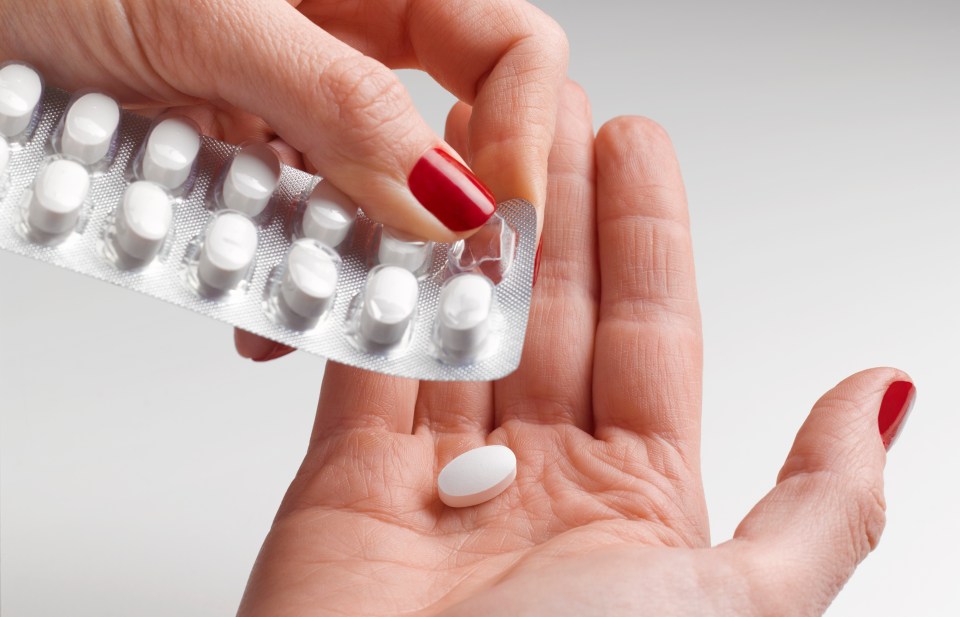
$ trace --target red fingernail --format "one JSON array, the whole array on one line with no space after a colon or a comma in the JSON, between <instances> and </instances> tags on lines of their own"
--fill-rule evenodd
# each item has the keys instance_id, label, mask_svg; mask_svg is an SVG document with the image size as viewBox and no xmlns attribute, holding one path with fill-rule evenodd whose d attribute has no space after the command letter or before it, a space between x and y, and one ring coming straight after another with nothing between
<instances>
[{"instance_id":1,"label":"red fingernail","mask_svg":"<svg viewBox=\"0 0 960 617\"><path fill-rule=\"evenodd\" d=\"M535 286L538 278L540 267L541 254L543 242L542 237L539 242L535 256L532 285Z\"/></svg>"},{"instance_id":2,"label":"red fingernail","mask_svg":"<svg viewBox=\"0 0 960 617\"><path fill-rule=\"evenodd\" d=\"M291 353L294 349L286 345L279 343L275 343L275 345L268 350L264 355L254 358L250 358L255 362L265 362L270 361Z\"/></svg>"},{"instance_id":3,"label":"red fingernail","mask_svg":"<svg viewBox=\"0 0 960 617\"><path fill-rule=\"evenodd\" d=\"M885 392L881 405L878 417L878 428L885 447L888 451L895 441L913 406L916 390L914 385L907 381L898 381L892 383Z\"/></svg>"},{"instance_id":4,"label":"red fingernail","mask_svg":"<svg viewBox=\"0 0 960 617\"><path fill-rule=\"evenodd\" d=\"M415 198L445 226L452 231L464 231L474 229L485 223L494 214L496 205L493 195L471 171L443 150L435 148L426 152L415 165L408 178L408 185Z\"/></svg>"}]
</instances>

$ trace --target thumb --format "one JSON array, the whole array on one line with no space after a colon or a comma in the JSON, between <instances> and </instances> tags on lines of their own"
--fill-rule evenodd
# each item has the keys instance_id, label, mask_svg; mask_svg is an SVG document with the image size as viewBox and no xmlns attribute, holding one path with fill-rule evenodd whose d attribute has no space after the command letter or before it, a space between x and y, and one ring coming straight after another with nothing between
<instances>
[{"instance_id":1,"label":"thumb","mask_svg":"<svg viewBox=\"0 0 960 617\"><path fill-rule=\"evenodd\" d=\"M155 36L148 39L153 49L178 50L176 54L154 56L167 81L191 96L224 101L261 117L288 143L303 154L313 167L349 196L375 220L418 237L450 242L483 224L496 210L493 195L418 114L410 97L396 75L383 64L356 51L316 25L284 0L231 0L227 2L170 3L161 10L134 7L148 15L138 21ZM165 28L162 20L172 21L176 27Z\"/></svg>"},{"instance_id":2,"label":"thumb","mask_svg":"<svg viewBox=\"0 0 960 617\"><path fill-rule=\"evenodd\" d=\"M866 555L877 545L885 523L885 503L883 495L883 471L888 447L911 407L916 393L908 375L893 368L871 369L849 377L823 396L816 404L798 434L773 490L763 498L740 524L729 546L740 546L761 567L751 568L761 589L755 596L775 603L762 614L796 615L821 614Z\"/></svg>"}]
</instances>

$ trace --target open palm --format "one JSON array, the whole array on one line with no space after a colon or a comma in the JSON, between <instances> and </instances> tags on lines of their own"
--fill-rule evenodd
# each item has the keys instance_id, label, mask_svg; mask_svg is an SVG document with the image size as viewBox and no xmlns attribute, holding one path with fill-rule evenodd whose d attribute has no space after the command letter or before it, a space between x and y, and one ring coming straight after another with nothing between
<instances>
[{"instance_id":1,"label":"open palm","mask_svg":"<svg viewBox=\"0 0 960 617\"><path fill-rule=\"evenodd\" d=\"M240 615L559 614L688 614L812 614L826 605L878 537L883 519L882 501L876 499L885 450L877 432L877 407L887 385L903 375L889 368L852 377L820 402L799 437L779 485L742 525L735 541L711 550L699 469L701 334L684 192L678 167L666 134L648 119L624 118L605 124L594 141L587 99L575 86L566 87L552 155L541 265L522 364L516 373L496 383L436 383L402 380L328 363L311 445L255 565L240 611ZM459 510L442 505L435 490L438 470L458 454L482 444L506 444L518 455L518 480L500 496L485 504ZM763 571L764 556L775 566L776 549L789 550L811 509L824 506L822 481L805 473L828 460L842 466L840 454L812 444L843 426L848 436L836 448L861 459L857 482L839 482L835 489L852 503L824 514L821 538L832 566L825 568L813 550L795 554L790 572ZM450 115L447 140L463 147L470 108L458 105ZM788 604L789 593L759 594L758 589L777 590L789 574L793 586L804 581L804 600ZM797 473L787 472L796 457L803 459Z\"/></svg>"}]
</instances>

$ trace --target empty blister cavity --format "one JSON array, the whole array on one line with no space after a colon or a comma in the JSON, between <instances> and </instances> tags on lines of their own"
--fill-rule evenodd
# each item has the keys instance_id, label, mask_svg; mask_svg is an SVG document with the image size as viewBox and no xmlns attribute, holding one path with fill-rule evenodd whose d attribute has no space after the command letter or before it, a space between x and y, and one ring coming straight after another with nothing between
<instances>
[{"instance_id":1,"label":"empty blister cavity","mask_svg":"<svg viewBox=\"0 0 960 617\"><path fill-rule=\"evenodd\" d=\"M162 248L171 228L173 213L170 197L160 186L146 181L138 181L129 185L125 191L117 211L115 221L115 241L122 261L130 265L144 264L154 259Z\"/></svg>"},{"instance_id":2,"label":"empty blister cavity","mask_svg":"<svg viewBox=\"0 0 960 617\"><path fill-rule=\"evenodd\" d=\"M295 328L301 329L313 326L330 311L335 300L341 262L340 256L324 243L304 237L293 244L285 260L277 292L287 324Z\"/></svg>"},{"instance_id":3,"label":"empty blister cavity","mask_svg":"<svg viewBox=\"0 0 960 617\"><path fill-rule=\"evenodd\" d=\"M437 343L443 360L458 363L474 361L483 354L489 340L494 306L494 288L491 282L480 274L465 273L447 280L440 292L436 328Z\"/></svg>"},{"instance_id":4,"label":"empty blister cavity","mask_svg":"<svg viewBox=\"0 0 960 617\"><path fill-rule=\"evenodd\" d=\"M430 265L434 244L430 241L419 240L387 227L381 227L376 243L376 263L380 265L390 265L403 268L415 274L422 274Z\"/></svg>"},{"instance_id":5,"label":"empty blister cavity","mask_svg":"<svg viewBox=\"0 0 960 617\"><path fill-rule=\"evenodd\" d=\"M324 243L331 247L337 247L345 240L356 220L358 208L350 198L327 180L322 180L315 185L304 201L301 223L301 230L304 237L311 238Z\"/></svg>"},{"instance_id":6,"label":"empty blister cavity","mask_svg":"<svg viewBox=\"0 0 960 617\"><path fill-rule=\"evenodd\" d=\"M64 155L72 158L89 167L99 168L107 166L112 158L120 117L120 109L118 104L113 98L98 92L91 92L77 97L69 106L62 122L59 132L59 151Z\"/></svg>"},{"instance_id":7,"label":"empty blister cavity","mask_svg":"<svg viewBox=\"0 0 960 617\"><path fill-rule=\"evenodd\" d=\"M231 291L240 287L247 278L253 264L258 242L258 234L256 226L248 217L235 212L225 211L215 216L205 231L197 265L197 277L203 291L216 294Z\"/></svg>"},{"instance_id":8,"label":"empty blister cavity","mask_svg":"<svg viewBox=\"0 0 960 617\"><path fill-rule=\"evenodd\" d=\"M516 232L499 214L495 214L470 237L453 243L448 250L447 268L450 273L471 272L480 272L496 285L506 277L514 261L517 242Z\"/></svg>"},{"instance_id":9,"label":"empty blister cavity","mask_svg":"<svg viewBox=\"0 0 960 617\"><path fill-rule=\"evenodd\" d=\"M501 378L519 365L529 313L532 273L535 260L537 220L535 207L519 199L500 204L495 217L467 241L452 249L449 243L433 244L385 230L326 180L278 163L277 155L266 145L238 147L199 135L190 119L167 114L151 120L117 108L108 95L72 94L44 85L32 70L1 64L3 124L19 117L18 135L0 137L10 150L5 173L0 172L0 248L153 297L298 349L363 369L419 380L487 381ZM26 78L25 89L10 88L12 74ZM7 94L20 92L12 106ZM465 276L485 275L491 282Z\"/></svg>"},{"instance_id":10,"label":"empty blister cavity","mask_svg":"<svg viewBox=\"0 0 960 617\"><path fill-rule=\"evenodd\" d=\"M279 183L281 172L281 163L275 150L268 145L255 143L244 146L228 164L223 174L220 198L221 205L225 208L239 211L254 219L258 219L266 210Z\"/></svg>"},{"instance_id":11,"label":"empty blister cavity","mask_svg":"<svg viewBox=\"0 0 960 617\"><path fill-rule=\"evenodd\" d=\"M24 194L27 204L25 217L29 234L32 239L42 242L62 240L77 228L83 206L90 188L90 176L86 169L76 162L65 159L55 159L43 166L36 177L31 190Z\"/></svg>"},{"instance_id":12,"label":"empty blister cavity","mask_svg":"<svg viewBox=\"0 0 960 617\"><path fill-rule=\"evenodd\" d=\"M378 266L371 270L364 289L359 331L363 343L373 348L388 347L395 346L403 340L410 326L416 310L419 289L416 278L409 270L395 266Z\"/></svg>"},{"instance_id":13,"label":"empty blister cavity","mask_svg":"<svg viewBox=\"0 0 960 617\"><path fill-rule=\"evenodd\" d=\"M151 129L139 158L142 179L152 182L170 191L175 192L182 187L192 175L196 159L200 149L201 141L199 131L191 121L180 117L170 117L157 122Z\"/></svg>"},{"instance_id":14,"label":"empty blister cavity","mask_svg":"<svg viewBox=\"0 0 960 617\"><path fill-rule=\"evenodd\" d=\"M43 89L42 81L36 71L26 65L18 63L10 63L0 66L0 136L16 142L28 134L39 106Z\"/></svg>"}]
</instances>

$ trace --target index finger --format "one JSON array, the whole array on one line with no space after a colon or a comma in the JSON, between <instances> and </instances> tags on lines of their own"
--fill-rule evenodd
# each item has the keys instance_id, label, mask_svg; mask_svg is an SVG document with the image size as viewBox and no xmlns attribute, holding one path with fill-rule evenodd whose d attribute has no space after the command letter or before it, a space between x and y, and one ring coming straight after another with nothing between
<instances>
[{"instance_id":1,"label":"index finger","mask_svg":"<svg viewBox=\"0 0 960 617\"><path fill-rule=\"evenodd\" d=\"M410 1L407 27L411 44L420 66L456 97L474 106L469 128L469 162L474 172L486 183L499 201L522 196L542 210L546 195L548 158L553 141L561 87L566 77L568 45L564 32L556 22L531 4L514 0L492 0L484 3L472 0Z\"/></svg>"}]
</instances>

